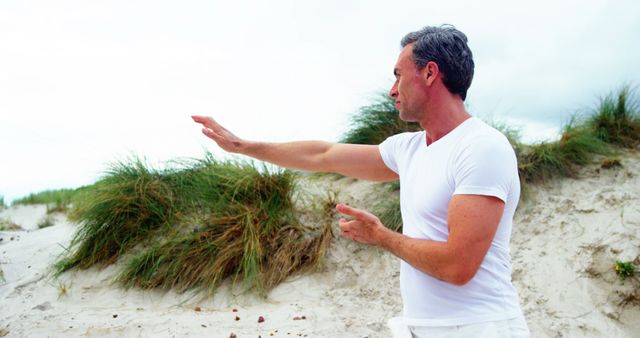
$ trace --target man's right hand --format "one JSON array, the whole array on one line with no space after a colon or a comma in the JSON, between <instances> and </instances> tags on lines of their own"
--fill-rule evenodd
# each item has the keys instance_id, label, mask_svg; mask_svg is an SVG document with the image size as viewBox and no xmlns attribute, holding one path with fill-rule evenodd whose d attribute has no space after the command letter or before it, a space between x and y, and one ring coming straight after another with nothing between
<instances>
[{"instance_id":1,"label":"man's right hand","mask_svg":"<svg viewBox=\"0 0 640 338\"><path fill-rule=\"evenodd\" d=\"M192 115L192 119L203 126L202 133L217 143L219 147L228 152L236 153L240 153L243 147L246 143L246 141L238 137L216 122L212 117L206 116L202 116Z\"/></svg>"}]
</instances>

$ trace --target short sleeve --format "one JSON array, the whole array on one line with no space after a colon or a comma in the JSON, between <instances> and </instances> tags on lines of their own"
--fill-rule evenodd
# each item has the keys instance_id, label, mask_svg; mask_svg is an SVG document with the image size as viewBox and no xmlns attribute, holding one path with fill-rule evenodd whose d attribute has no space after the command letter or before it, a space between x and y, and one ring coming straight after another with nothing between
<instances>
[{"instance_id":1,"label":"short sleeve","mask_svg":"<svg viewBox=\"0 0 640 338\"><path fill-rule=\"evenodd\" d=\"M491 196L497 197L506 202L513 182L518 182L518 176L517 161L515 154L508 141L492 136L483 136L474 138L473 142L467 142L460 151L454 161L454 175L455 189L453 194L467 194Z\"/></svg>"},{"instance_id":2,"label":"short sleeve","mask_svg":"<svg viewBox=\"0 0 640 338\"><path fill-rule=\"evenodd\" d=\"M396 173L399 174L398 162L397 158L398 150L398 143L400 139L400 134L389 137L378 146L381 156L386 166Z\"/></svg>"}]
</instances>

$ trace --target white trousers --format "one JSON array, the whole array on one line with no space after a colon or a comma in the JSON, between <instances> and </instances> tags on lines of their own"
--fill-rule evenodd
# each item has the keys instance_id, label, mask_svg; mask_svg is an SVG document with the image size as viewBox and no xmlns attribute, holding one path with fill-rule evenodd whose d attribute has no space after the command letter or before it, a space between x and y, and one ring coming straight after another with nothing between
<instances>
[{"instance_id":1,"label":"white trousers","mask_svg":"<svg viewBox=\"0 0 640 338\"><path fill-rule=\"evenodd\" d=\"M469 337L480 338L530 338L530 333L527 324L523 316L520 316L515 318L506 320L485 322L458 326L440 326L436 327L424 326L411 326L405 325L401 317L396 317L392 318L387 322L394 338L465 338Z\"/></svg>"}]
</instances>

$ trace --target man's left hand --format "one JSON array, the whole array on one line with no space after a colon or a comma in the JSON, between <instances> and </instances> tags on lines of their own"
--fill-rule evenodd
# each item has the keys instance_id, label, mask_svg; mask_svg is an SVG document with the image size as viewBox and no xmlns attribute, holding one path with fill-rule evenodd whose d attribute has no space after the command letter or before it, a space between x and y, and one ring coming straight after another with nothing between
<instances>
[{"instance_id":1,"label":"man's left hand","mask_svg":"<svg viewBox=\"0 0 640 338\"><path fill-rule=\"evenodd\" d=\"M342 217L339 221L339 225L343 236L358 242L366 244L372 244L376 245L379 241L381 233L385 230L387 230L377 217L369 212L351 207L341 203L336 206L337 211L345 215L351 216L354 220L347 220Z\"/></svg>"}]
</instances>

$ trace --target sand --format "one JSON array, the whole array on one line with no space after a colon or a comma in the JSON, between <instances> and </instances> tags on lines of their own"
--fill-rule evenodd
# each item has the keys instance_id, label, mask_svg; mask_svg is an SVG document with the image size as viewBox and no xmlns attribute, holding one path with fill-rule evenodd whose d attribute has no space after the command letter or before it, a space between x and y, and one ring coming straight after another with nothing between
<instances>
[{"instance_id":1,"label":"sand","mask_svg":"<svg viewBox=\"0 0 640 338\"><path fill-rule=\"evenodd\" d=\"M594 165L583 168L577 178L555 180L533 190L529 202L520 206L515 219L516 226L512 238L513 280L519 294L531 331L535 337L640 337L640 286L637 279L622 283L614 271L615 260L640 262L640 154L636 152L625 152L621 158L623 167L607 169ZM624 302L629 296L636 297L635 301Z\"/></svg>"},{"instance_id":2,"label":"sand","mask_svg":"<svg viewBox=\"0 0 640 338\"><path fill-rule=\"evenodd\" d=\"M393 256L378 249L351 242L336 236L321 272L293 277L270 292L266 298L244 293L226 283L213 298L203 300L197 295L155 291L123 290L111 282L117 267L67 273L54 280L49 275L51 265L68 244L76 227L60 214L55 214L55 225L39 230L37 224L47 212L44 206L13 207L0 212L0 218L10 219L26 230L0 232L0 264L5 280L0 282L0 336L17 337L230 337L232 333L239 337L389 337L386 319L400 314L402 308L398 287L399 261ZM637 337L640 330L640 304L637 280L620 281L613 269L615 259L634 260L640 253L640 208L640 156L636 151L622 154L622 167L605 170L596 164L585 167L576 179L557 179L532 189L530 199L518 209L512 238L513 276L533 337ZM334 191L341 201L365 208L376 194L367 193L378 188L375 184L348 179L309 181L306 187L317 192Z\"/></svg>"}]
</instances>

